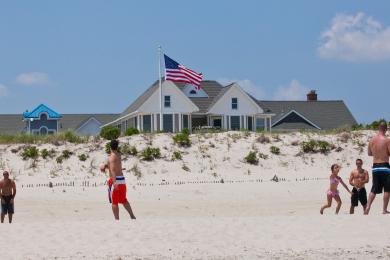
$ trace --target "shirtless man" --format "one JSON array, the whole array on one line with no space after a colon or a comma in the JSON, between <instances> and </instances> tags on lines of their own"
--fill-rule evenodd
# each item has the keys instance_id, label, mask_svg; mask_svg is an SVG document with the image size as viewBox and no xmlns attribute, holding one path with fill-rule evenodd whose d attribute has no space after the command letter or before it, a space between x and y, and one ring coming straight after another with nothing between
<instances>
[{"instance_id":1,"label":"shirtless man","mask_svg":"<svg viewBox=\"0 0 390 260\"><path fill-rule=\"evenodd\" d=\"M0 185L1 207L1 223L4 223L4 219L6 214L8 214L9 223L12 223L12 217L14 213L14 200L16 193L16 187L15 182L11 179L9 177L9 172L5 171L3 173L3 180L0 181Z\"/></svg>"},{"instance_id":2,"label":"shirtless man","mask_svg":"<svg viewBox=\"0 0 390 260\"><path fill-rule=\"evenodd\" d=\"M129 214L132 219L136 219L133 213L130 205L126 197L126 186L125 179L123 175L122 170L121 156L119 152L118 153L118 148L119 144L117 140L111 140L110 145L110 150L111 152L108 159L107 163L101 166L101 171L104 172L107 168L109 171L110 178L108 182L109 188L109 198L112 205L112 209L115 219L119 221L119 210L118 203L122 204Z\"/></svg>"},{"instance_id":3,"label":"shirtless man","mask_svg":"<svg viewBox=\"0 0 390 260\"><path fill-rule=\"evenodd\" d=\"M349 182L353 187L352 191L351 200L350 214L354 214L354 208L358 206L358 205L359 200L362 206L364 211L366 209L367 201L367 193L365 187L365 183L368 183L369 179L368 171L362 168L363 162L361 159L357 159L356 164L357 168L351 172L350 179L349 177Z\"/></svg>"},{"instance_id":4,"label":"shirtless man","mask_svg":"<svg viewBox=\"0 0 390 260\"><path fill-rule=\"evenodd\" d=\"M390 167L389 163L390 149L390 139L386 138L387 126L386 122L382 122L379 126L379 130L377 135L372 138L369 143L368 150L368 155L373 157L373 166L372 173L373 183L367 206L365 210L365 214L369 213L372 203L375 198L376 194L380 194L384 189L383 204L383 214L387 214L390 213L387 208L389 202L390 188Z\"/></svg>"}]
</instances>

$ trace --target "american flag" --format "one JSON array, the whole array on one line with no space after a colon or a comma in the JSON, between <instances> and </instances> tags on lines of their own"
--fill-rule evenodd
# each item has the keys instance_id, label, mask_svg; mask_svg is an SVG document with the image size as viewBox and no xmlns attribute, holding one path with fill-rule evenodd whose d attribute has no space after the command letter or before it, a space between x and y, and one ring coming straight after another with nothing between
<instances>
[{"instance_id":1,"label":"american flag","mask_svg":"<svg viewBox=\"0 0 390 260\"><path fill-rule=\"evenodd\" d=\"M189 69L178 63L164 54L165 66L165 79L168 80L175 82L179 82L188 83L194 85L198 91L201 87L200 86L200 81L201 83L203 77L202 73L197 73Z\"/></svg>"}]
</instances>

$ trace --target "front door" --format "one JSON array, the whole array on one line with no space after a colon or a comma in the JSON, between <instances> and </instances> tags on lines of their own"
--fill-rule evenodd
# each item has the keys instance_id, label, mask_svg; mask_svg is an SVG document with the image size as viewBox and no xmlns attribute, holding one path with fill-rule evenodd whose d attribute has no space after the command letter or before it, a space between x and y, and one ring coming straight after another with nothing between
<instances>
[{"instance_id":1,"label":"front door","mask_svg":"<svg viewBox=\"0 0 390 260\"><path fill-rule=\"evenodd\" d=\"M247 118L248 122L247 126L248 124L248 130L253 131L253 117L249 116Z\"/></svg>"},{"instance_id":2,"label":"front door","mask_svg":"<svg viewBox=\"0 0 390 260\"><path fill-rule=\"evenodd\" d=\"M240 130L240 116L231 116L231 130Z\"/></svg>"},{"instance_id":3,"label":"front door","mask_svg":"<svg viewBox=\"0 0 390 260\"><path fill-rule=\"evenodd\" d=\"M221 128L222 126L222 122L221 118L217 118L219 119L213 119L213 127L217 128Z\"/></svg>"},{"instance_id":4,"label":"front door","mask_svg":"<svg viewBox=\"0 0 390 260\"><path fill-rule=\"evenodd\" d=\"M163 131L166 132L173 132L173 115L171 114L164 114L163 117Z\"/></svg>"},{"instance_id":5,"label":"front door","mask_svg":"<svg viewBox=\"0 0 390 260\"><path fill-rule=\"evenodd\" d=\"M151 132L151 115L144 115L143 118L143 132Z\"/></svg>"}]
</instances>

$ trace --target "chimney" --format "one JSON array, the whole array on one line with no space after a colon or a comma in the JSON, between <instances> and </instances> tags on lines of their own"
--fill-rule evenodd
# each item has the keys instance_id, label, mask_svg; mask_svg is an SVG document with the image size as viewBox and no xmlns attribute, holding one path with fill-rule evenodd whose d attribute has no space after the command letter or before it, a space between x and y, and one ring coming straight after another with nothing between
<instances>
[{"instance_id":1,"label":"chimney","mask_svg":"<svg viewBox=\"0 0 390 260\"><path fill-rule=\"evenodd\" d=\"M311 90L307 95L307 101L317 101L317 95L316 90Z\"/></svg>"}]
</instances>

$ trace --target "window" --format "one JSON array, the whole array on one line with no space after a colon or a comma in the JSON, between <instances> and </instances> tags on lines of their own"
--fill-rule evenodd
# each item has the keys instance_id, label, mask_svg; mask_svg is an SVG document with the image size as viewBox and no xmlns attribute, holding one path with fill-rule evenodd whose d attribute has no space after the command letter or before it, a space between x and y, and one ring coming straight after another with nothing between
<instances>
[{"instance_id":1,"label":"window","mask_svg":"<svg viewBox=\"0 0 390 260\"><path fill-rule=\"evenodd\" d=\"M194 90L191 90L189 93L192 95L196 95L198 93Z\"/></svg>"},{"instance_id":2,"label":"window","mask_svg":"<svg viewBox=\"0 0 390 260\"><path fill-rule=\"evenodd\" d=\"M238 98L232 98L232 109L236 109L234 110L238 109Z\"/></svg>"},{"instance_id":3,"label":"window","mask_svg":"<svg viewBox=\"0 0 390 260\"><path fill-rule=\"evenodd\" d=\"M169 96L164 96L164 107L171 107L171 97Z\"/></svg>"}]
</instances>

